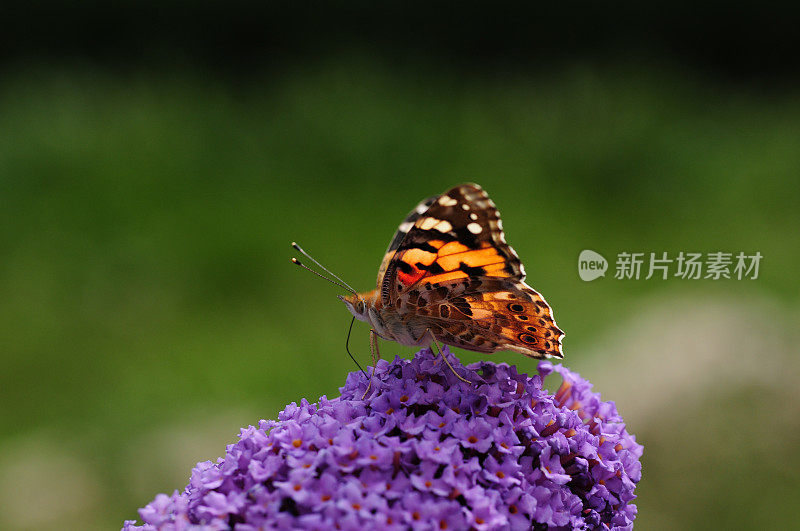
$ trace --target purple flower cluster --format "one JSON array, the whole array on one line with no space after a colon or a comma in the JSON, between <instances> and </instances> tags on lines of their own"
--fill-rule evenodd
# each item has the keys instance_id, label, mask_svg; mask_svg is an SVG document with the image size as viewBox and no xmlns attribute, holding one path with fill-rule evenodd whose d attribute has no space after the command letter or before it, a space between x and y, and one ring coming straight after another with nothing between
<instances>
[{"instance_id":1,"label":"purple flower cluster","mask_svg":"<svg viewBox=\"0 0 800 531\"><path fill-rule=\"evenodd\" d=\"M339 398L289 404L276 421L262 421L241 431L240 441L227 447L226 457L197 464L185 492L159 496L139 512L144 526L126 520L123 530L234 529L244 531L263 529L534 529L630 529L636 513L634 489L641 476L642 448L628 432L612 401L604 402L580 376L550 362L540 362L537 376L518 374L513 366L483 362L464 367L444 349L456 371L473 384L460 382L428 348L411 360L379 361L367 396L362 399L368 380L359 372L350 373ZM542 389L542 379L556 371L564 382L554 395Z\"/></svg>"}]
</instances>

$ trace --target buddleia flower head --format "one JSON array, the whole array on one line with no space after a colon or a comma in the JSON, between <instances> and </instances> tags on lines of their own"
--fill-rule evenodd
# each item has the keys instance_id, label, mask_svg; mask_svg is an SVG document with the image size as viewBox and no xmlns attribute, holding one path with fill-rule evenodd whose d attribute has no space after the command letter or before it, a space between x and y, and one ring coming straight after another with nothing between
<instances>
[{"instance_id":1,"label":"buddleia flower head","mask_svg":"<svg viewBox=\"0 0 800 531\"><path fill-rule=\"evenodd\" d=\"M628 432L612 401L605 403L586 380L562 366L541 361L536 375L528 376L503 363L480 362L464 367L445 347L444 352L457 372L472 384L460 382L430 349L421 349L412 360L379 361L366 396L367 378L358 371L349 375L339 397L289 404L275 420L242 429L237 443L228 446L224 458L198 463L184 491L159 495L138 513L144 524L126 520L123 530L235 529L241 531L264 529L486 529L630 529L636 514L634 489L641 477L642 448ZM556 372L563 381L554 395L542 388L543 379Z\"/></svg>"}]
</instances>

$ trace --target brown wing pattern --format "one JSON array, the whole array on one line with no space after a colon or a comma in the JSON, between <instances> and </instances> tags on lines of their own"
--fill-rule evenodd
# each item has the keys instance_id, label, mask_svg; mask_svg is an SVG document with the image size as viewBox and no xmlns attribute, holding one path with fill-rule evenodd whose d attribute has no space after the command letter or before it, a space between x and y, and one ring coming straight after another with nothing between
<instances>
[{"instance_id":1,"label":"brown wing pattern","mask_svg":"<svg viewBox=\"0 0 800 531\"><path fill-rule=\"evenodd\" d=\"M506 279L496 279L483 277L464 281L455 281L443 284L431 284L408 298L409 310L422 321L421 326L430 328L437 340L449 345L481 352L494 352L500 350L512 350L534 358L562 357L561 342L564 334L557 326L550 307L540 294L522 282Z\"/></svg>"}]
</instances>

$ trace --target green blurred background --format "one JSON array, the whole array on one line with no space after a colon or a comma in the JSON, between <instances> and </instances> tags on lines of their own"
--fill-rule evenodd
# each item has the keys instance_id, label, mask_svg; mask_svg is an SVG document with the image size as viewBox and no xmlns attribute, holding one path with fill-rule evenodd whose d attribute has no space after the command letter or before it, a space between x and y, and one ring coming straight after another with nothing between
<instances>
[{"instance_id":1,"label":"green blurred background","mask_svg":"<svg viewBox=\"0 0 800 531\"><path fill-rule=\"evenodd\" d=\"M636 9L631 3L620 13L508 4L488 14L477 2L458 5L336 3L298 6L173 2L153 4L14 3L0 42L0 527L4 529L116 529L158 493L183 488L196 461L220 457L242 427L272 417L288 402L334 395L353 366L342 348L349 319L334 287L291 266L289 242L296 240L358 289L371 289L383 250L400 220L417 201L466 180L483 184L503 213L507 237L525 262L531 284L548 298L566 335L564 360L616 404L645 448L643 478L638 490L639 529L789 528L799 491L800 395L798 388L800 177L800 92L793 11L769 13L747 3L711 8ZM758 280L614 280L614 257L620 252L759 252L764 256ZM606 278L585 284L577 275L577 256L583 248L598 251L612 262ZM502 352L491 357L533 372L536 361ZM367 327L355 328L353 350L367 363ZM414 350L383 342L382 357L411 356ZM483 357L459 350L466 363Z\"/></svg>"}]
</instances>

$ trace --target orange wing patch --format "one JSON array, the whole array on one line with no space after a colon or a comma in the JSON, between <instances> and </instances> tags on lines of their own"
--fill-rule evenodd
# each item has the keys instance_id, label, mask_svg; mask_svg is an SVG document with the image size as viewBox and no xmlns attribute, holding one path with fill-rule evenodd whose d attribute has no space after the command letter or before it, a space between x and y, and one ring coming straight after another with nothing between
<instances>
[{"instance_id":1,"label":"orange wing patch","mask_svg":"<svg viewBox=\"0 0 800 531\"><path fill-rule=\"evenodd\" d=\"M434 284L450 282L456 280L464 278L468 278L467 273L459 270L448 272L431 276L421 277L425 284Z\"/></svg>"},{"instance_id":2,"label":"orange wing patch","mask_svg":"<svg viewBox=\"0 0 800 531\"><path fill-rule=\"evenodd\" d=\"M398 257L397 278L406 289L416 284L424 284L445 283L460 279L479 276L486 277L506 277L510 276L507 260L497 248L488 243L484 243L477 249L472 249L456 241L446 243L439 240L426 242L425 248L415 247L402 251Z\"/></svg>"},{"instance_id":3,"label":"orange wing patch","mask_svg":"<svg viewBox=\"0 0 800 531\"><path fill-rule=\"evenodd\" d=\"M430 266L435 261L437 261L437 253L428 251L418 248L412 248L404 253L402 259L407 263L413 265L419 263L425 266Z\"/></svg>"},{"instance_id":4,"label":"orange wing patch","mask_svg":"<svg viewBox=\"0 0 800 531\"><path fill-rule=\"evenodd\" d=\"M440 240L432 240L427 243L424 249L420 247L413 247L401 252L397 259L397 277L404 287L408 287L414 285L424 278L431 278L432 273L447 272L447 270L433 265L438 262L439 250L446 243ZM393 251L385 256L384 262L391 261L397 252ZM451 280L457 277L442 275L437 275L444 281Z\"/></svg>"},{"instance_id":5,"label":"orange wing patch","mask_svg":"<svg viewBox=\"0 0 800 531\"><path fill-rule=\"evenodd\" d=\"M454 243L465 249L455 252L444 254L444 248L440 249L439 256L436 261L441 267L447 271L459 269L461 262L470 267L483 267L498 264L505 264L506 260L499 254L496 248L487 245L480 249L475 250L471 250L456 242L452 242L444 247L450 246Z\"/></svg>"}]
</instances>

